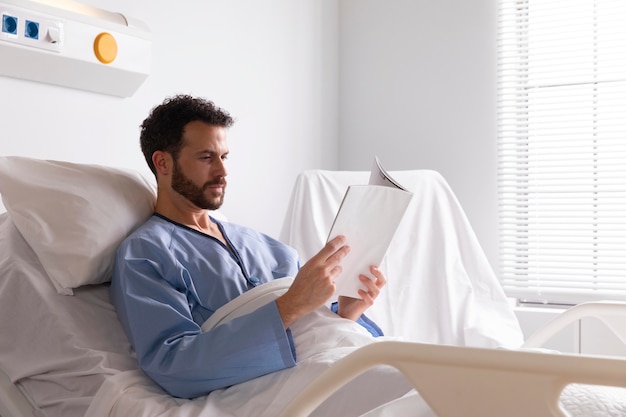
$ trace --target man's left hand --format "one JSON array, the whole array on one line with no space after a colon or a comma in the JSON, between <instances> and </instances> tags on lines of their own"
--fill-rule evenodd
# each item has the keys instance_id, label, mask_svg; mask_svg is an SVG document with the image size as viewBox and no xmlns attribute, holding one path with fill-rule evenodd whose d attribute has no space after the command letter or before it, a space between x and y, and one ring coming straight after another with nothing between
<instances>
[{"instance_id":1,"label":"man's left hand","mask_svg":"<svg viewBox=\"0 0 626 417\"><path fill-rule=\"evenodd\" d=\"M354 321L358 320L365 311L372 305L387 281L383 273L377 267L371 266L370 271L373 277L368 277L360 274L359 279L365 286L366 290L360 289L358 292L362 299L359 299L343 296L338 297L338 315L344 318L350 319Z\"/></svg>"}]
</instances>

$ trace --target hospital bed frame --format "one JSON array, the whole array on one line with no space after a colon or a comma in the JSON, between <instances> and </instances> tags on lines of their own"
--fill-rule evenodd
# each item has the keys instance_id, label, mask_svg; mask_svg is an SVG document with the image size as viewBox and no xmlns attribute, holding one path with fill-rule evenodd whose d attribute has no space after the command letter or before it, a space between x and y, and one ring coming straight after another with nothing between
<instances>
[{"instance_id":1,"label":"hospital bed frame","mask_svg":"<svg viewBox=\"0 0 626 417\"><path fill-rule=\"evenodd\" d=\"M545 353L531 350L507 350L448 346L407 342L384 341L366 346L340 360L317 379L286 408L280 417L305 417L334 392L369 368L381 365L393 366L402 372L439 417L501 415L511 417L531 416L540 417L561 417L566 416L559 406L559 395L565 386L572 383L626 387L626 359ZM626 343L626 303L612 302L589 302L570 308L527 339L524 348L538 348L559 332L578 320L589 317L597 318L608 326L618 338ZM0 370L0 417L45 417L44 413L32 404L25 394ZM454 401L449 401L453 392Z\"/></svg>"},{"instance_id":2,"label":"hospital bed frame","mask_svg":"<svg viewBox=\"0 0 626 417\"><path fill-rule=\"evenodd\" d=\"M582 357L570 355L556 355L543 353L422 344L417 343L388 341L368 345L339 361L326 373L318 379L283 412L282 417L306 417L333 392L366 370L378 365L390 365L400 370L439 417L478 417L483 416L532 417L559 417L568 416L559 408L559 396L564 387L571 383L626 386L626 361L595 357Z\"/></svg>"},{"instance_id":3,"label":"hospital bed frame","mask_svg":"<svg viewBox=\"0 0 626 417\"><path fill-rule=\"evenodd\" d=\"M390 365L400 370L439 417L477 417L482 416L533 417L560 417L569 416L559 407L559 396L566 386L573 383L595 385L626 387L626 358L613 358L539 352L530 349L539 347L569 325L583 318L594 317L605 323L614 334L626 344L626 303L612 302L589 302L570 308L527 339L524 347L530 350L511 350L463 347L389 341L380 342L363 347L335 363L330 369L319 377L284 410L280 417L306 417L330 395L368 369L380 365Z\"/></svg>"}]
</instances>

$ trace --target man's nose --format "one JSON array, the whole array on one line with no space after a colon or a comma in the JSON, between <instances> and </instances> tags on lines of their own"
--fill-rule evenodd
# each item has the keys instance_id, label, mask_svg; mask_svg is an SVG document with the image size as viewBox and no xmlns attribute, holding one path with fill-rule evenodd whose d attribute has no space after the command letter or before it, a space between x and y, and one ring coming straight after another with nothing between
<instances>
[{"instance_id":1,"label":"man's nose","mask_svg":"<svg viewBox=\"0 0 626 417\"><path fill-rule=\"evenodd\" d=\"M216 175L218 175L222 177L226 177L228 174L226 167L225 160L221 159L220 159L217 166L216 167Z\"/></svg>"}]
</instances>

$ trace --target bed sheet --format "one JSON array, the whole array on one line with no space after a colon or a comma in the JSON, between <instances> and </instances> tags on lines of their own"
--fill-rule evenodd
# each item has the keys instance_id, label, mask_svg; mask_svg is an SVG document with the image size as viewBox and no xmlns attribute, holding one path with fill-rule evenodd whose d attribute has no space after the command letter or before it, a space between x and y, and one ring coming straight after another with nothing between
<instances>
[{"instance_id":1,"label":"bed sheet","mask_svg":"<svg viewBox=\"0 0 626 417\"><path fill-rule=\"evenodd\" d=\"M326 308L308 318L315 321L314 332L294 331L300 361L297 367L270 375L193 400L176 399L166 394L137 368L137 362L108 297L108 284L102 284L77 288L72 297L58 294L35 255L6 214L0 216L0 253L8 255L0 260L0 329L3 336L0 340L0 366L14 383L20 386L47 417L110 416L216 416L275 416L284 405L312 379L333 364L337 359L374 340L362 327L349 320L339 319ZM330 399L320 410L320 416L331 414L356 416L378 405L397 398L411 389L409 383L393 368L384 368L370 372ZM312 323L302 320L299 328L311 327Z\"/></svg>"},{"instance_id":2,"label":"bed sheet","mask_svg":"<svg viewBox=\"0 0 626 417\"><path fill-rule=\"evenodd\" d=\"M219 415L229 415L245 417L274 417L280 414L293 397L303 390L319 375L344 356L365 345L386 339L372 337L368 331L353 321L339 318L326 307L322 307L297 321L291 327L298 359L296 367L273 373L224 389L214 391L207 396L189 402L179 401L179 405L151 412L162 415L180 416L182 408L190 415L210 415L209 411L219 411ZM327 400L313 415L320 416L339 415L356 417L371 409L401 396L410 390L411 386L404 376L392 367L384 366L369 370ZM143 381L140 373L130 373L113 378L98 395L87 413L87 417L114 417L126 415L146 416L146 404L159 404L163 401L136 402L137 398L145 395L145 388L150 386L149 381ZM213 314L202 327L204 331L244 314L250 313L286 292L293 281L290 276L261 285L247 292L228 303ZM139 395L119 395L131 389Z\"/></svg>"},{"instance_id":3,"label":"bed sheet","mask_svg":"<svg viewBox=\"0 0 626 417\"><path fill-rule=\"evenodd\" d=\"M321 309L308 316L292 329L297 350L299 354L298 364L294 367L260 377L225 389L213 391L207 396L189 400L179 400L166 395L149 380L139 372L130 372L115 376L106 381L85 417L119 417L131 415L139 417L159 416L170 417L226 416L249 417L277 417L294 396L306 388L310 382L342 357L368 343L377 343L361 327L348 320L338 323L335 315L327 309ZM392 367L382 366L367 371L326 400L312 415L319 417L335 416L356 417L376 407L400 397L410 391L411 387L405 377Z\"/></svg>"},{"instance_id":4,"label":"bed sheet","mask_svg":"<svg viewBox=\"0 0 626 417\"><path fill-rule=\"evenodd\" d=\"M164 395L162 391L138 372L129 371L112 377L105 384L103 392L107 396L97 397L93 407L85 417L90 417L106 415L113 416L154 417L235 417L269 415L267 402L262 403L262 414L257 414L258 402L253 399L249 401L240 398L241 392L231 392L232 397L223 399L222 401L204 397L192 400L180 400ZM389 401L359 415L354 402L366 398L364 392L353 392L349 395L340 396L341 394L329 399L324 410L317 410L311 416L324 417L335 416L348 417L352 416L367 417L437 417L424 401L413 390L403 396ZM328 411L331 401L337 404L344 402L338 413ZM362 379L354 384L365 384L373 382ZM275 404L268 406L275 410L280 410ZM112 408L108 402L112 399L114 403ZM362 402L359 407L365 408ZM228 401L232 404L225 405ZM106 414L107 409L111 414ZM229 407L231 411L225 411Z\"/></svg>"},{"instance_id":5,"label":"bed sheet","mask_svg":"<svg viewBox=\"0 0 626 417\"><path fill-rule=\"evenodd\" d=\"M48 417L74 417L83 416L97 391L106 378L117 373L137 368L137 363L131 352L130 346L109 300L108 285L104 284L78 288L74 296L59 295L49 280L33 251L24 240L6 213L0 215L0 320L0 366L12 381L20 386Z\"/></svg>"}]
</instances>

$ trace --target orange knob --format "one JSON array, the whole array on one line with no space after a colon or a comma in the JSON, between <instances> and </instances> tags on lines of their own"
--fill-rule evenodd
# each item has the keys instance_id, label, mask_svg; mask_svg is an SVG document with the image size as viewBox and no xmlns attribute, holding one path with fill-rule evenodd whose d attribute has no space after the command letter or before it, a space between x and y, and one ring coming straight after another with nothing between
<instances>
[{"instance_id":1,"label":"orange knob","mask_svg":"<svg viewBox=\"0 0 626 417\"><path fill-rule=\"evenodd\" d=\"M106 32L101 32L103 33L98 34L94 41L94 52L97 58L101 63L105 64L109 64L114 61L117 56L118 50L118 46L116 41L114 37L110 34Z\"/></svg>"}]
</instances>

